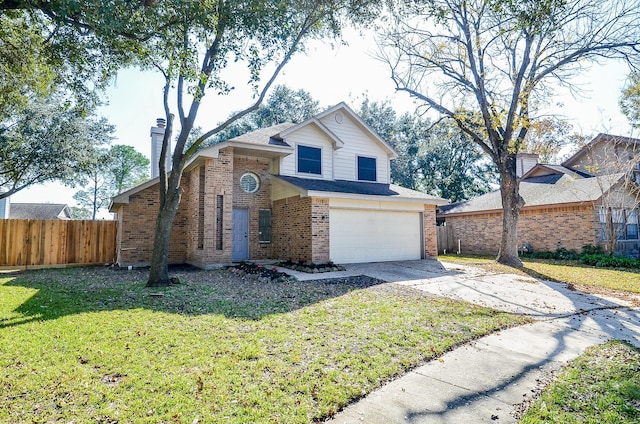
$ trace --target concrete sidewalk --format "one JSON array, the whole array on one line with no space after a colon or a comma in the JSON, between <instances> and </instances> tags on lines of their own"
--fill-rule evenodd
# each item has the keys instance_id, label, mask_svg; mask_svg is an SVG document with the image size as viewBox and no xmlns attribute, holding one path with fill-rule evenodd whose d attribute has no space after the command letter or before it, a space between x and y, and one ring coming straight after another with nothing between
<instances>
[{"instance_id":1,"label":"concrete sidewalk","mask_svg":"<svg viewBox=\"0 0 640 424\"><path fill-rule=\"evenodd\" d=\"M551 375L584 351L586 347L614 339L626 340L640 348L640 312L622 300L602 297L570 290L563 284L553 283L515 275L492 275L475 268L424 260L381 264L364 264L348 265L344 275L367 275L426 291L435 295L458 299L536 318L535 323L495 333L451 351L440 358L424 365L387 384L339 413L329 423L517 423L513 414L520 404L530 399L539 388L544 385Z\"/></svg>"}]
</instances>

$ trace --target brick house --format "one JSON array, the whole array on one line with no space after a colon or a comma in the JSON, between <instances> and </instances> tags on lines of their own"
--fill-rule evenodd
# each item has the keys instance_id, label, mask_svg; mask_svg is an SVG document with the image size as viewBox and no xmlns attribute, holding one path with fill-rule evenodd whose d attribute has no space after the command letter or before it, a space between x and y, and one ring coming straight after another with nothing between
<instances>
[{"instance_id":1,"label":"brick house","mask_svg":"<svg viewBox=\"0 0 640 424\"><path fill-rule=\"evenodd\" d=\"M199 151L185 166L182 186L184 193L173 227L169 263L186 263L205 268L242 260L286 259L344 263L413 259L437 255L435 208L446 200L390 184L390 160L397 156L393 149L367 125L343 102L300 124L285 123L245 134ZM118 220L118 263L122 266L150 263L158 198L158 181L157 177L115 197L110 208Z\"/></svg>"},{"instance_id":2,"label":"brick house","mask_svg":"<svg viewBox=\"0 0 640 424\"><path fill-rule=\"evenodd\" d=\"M637 183L640 179L640 140L604 134L600 134L561 165L542 164L537 162L537 155L525 153L517 156L517 174L521 177L520 192L525 202L520 214L518 230L519 245L538 251L553 251L560 247L580 251L584 245L599 245L606 250L612 244L615 253L630 256L640 256L640 246L638 231L638 220L640 200ZM497 190L470 200L440 207L437 216L439 224L447 226L456 245L448 248L456 248L459 239L461 251L470 253L497 254L499 247L502 228L502 208L500 191Z\"/></svg>"}]
</instances>

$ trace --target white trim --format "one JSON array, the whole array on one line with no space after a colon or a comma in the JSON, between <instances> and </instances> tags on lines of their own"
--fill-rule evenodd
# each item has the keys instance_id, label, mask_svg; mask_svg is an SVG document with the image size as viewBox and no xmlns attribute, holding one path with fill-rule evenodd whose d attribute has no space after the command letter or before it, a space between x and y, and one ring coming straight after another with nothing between
<instances>
[{"instance_id":1,"label":"white trim","mask_svg":"<svg viewBox=\"0 0 640 424\"><path fill-rule=\"evenodd\" d=\"M340 103L301 123L293 126L285 130L280 133L281 137L285 138L289 134L311 123L315 123L333 139L337 140L341 143L344 143L337 137L322 123L318 124L320 120L330 114L341 110L348 115L366 132L388 152L391 160L398 157L397 152L384 140L367 124L344 102L340 102ZM336 148L340 148L337 145Z\"/></svg>"},{"instance_id":2,"label":"white trim","mask_svg":"<svg viewBox=\"0 0 640 424\"><path fill-rule=\"evenodd\" d=\"M251 194L255 193L260 189L261 185L261 180L259 176L253 172L246 172L244 173L243 173L238 181L238 183L242 191L246 193ZM256 184L256 186L255 190L249 191L244 188L242 184L242 180L247 176L248 176L252 177Z\"/></svg>"},{"instance_id":3,"label":"white trim","mask_svg":"<svg viewBox=\"0 0 640 424\"><path fill-rule=\"evenodd\" d=\"M428 199L394 196L368 195L347 193L319 191L308 190L306 193L306 197L330 198L343 199L365 200L376 201L411 203L416 203L433 205L438 206L450 204L444 199Z\"/></svg>"}]
</instances>

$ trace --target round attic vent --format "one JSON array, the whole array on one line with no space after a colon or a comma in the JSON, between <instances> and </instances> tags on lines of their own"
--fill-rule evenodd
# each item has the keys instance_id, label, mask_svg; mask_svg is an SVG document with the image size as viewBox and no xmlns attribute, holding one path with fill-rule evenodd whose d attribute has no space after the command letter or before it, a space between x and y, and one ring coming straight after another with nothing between
<instances>
[{"instance_id":1,"label":"round attic vent","mask_svg":"<svg viewBox=\"0 0 640 424\"><path fill-rule=\"evenodd\" d=\"M343 114L341 113L336 113L335 115L335 119L338 124L341 124L343 122L344 118Z\"/></svg>"},{"instance_id":2,"label":"round attic vent","mask_svg":"<svg viewBox=\"0 0 640 424\"><path fill-rule=\"evenodd\" d=\"M240 186L243 191L247 193L255 193L259 189L260 183L259 177L255 174L249 172L242 175L240 179Z\"/></svg>"}]
</instances>

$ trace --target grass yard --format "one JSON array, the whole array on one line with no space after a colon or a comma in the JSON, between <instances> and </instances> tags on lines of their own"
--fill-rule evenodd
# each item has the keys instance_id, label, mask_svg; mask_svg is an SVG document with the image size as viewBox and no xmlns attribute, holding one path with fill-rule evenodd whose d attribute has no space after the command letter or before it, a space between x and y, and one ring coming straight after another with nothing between
<instances>
[{"instance_id":1,"label":"grass yard","mask_svg":"<svg viewBox=\"0 0 640 424\"><path fill-rule=\"evenodd\" d=\"M550 385L529 408L520 421L521 424L555 423L562 424L578 423L589 424L612 423L640 423L640 355L640 351L622 342L610 342L604 345L591 347L560 373L558 380Z\"/></svg>"},{"instance_id":2,"label":"grass yard","mask_svg":"<svg viewBox=\"0 0 640 424\"><path fill-rule=\"evenodd\" d=\"M514 268L496 263L494 257L471 255L441 255L437 258L442 261L479 267L491 272L502 273L515 273L552 281L568 283L585 290L603 288L601 289L640 293L640 271L628 269L615 269L599 268L582 264L578 261L570 260L555 260L522 258L523 268Z\"/></svg>"},{"instance_id":3,"label":"grass yard","mask_svg":"<svg viewBox=\"0 0 640 424\"><path fill-rule=\"evenodd\" d=\"M228 271L179 271L181 285L152 290L144 288L146 272L96 268L75 268L0 275L0 422L22 423L83 422L105 423L146 422L152 423L273 422L304 423L323 419L395 376L462 343L498 329L524 323L525 319L464 303L426 297L413 289L387 284L365 277L338 280L273 284L240 279Z\"/></svg>"}]
</instances>

